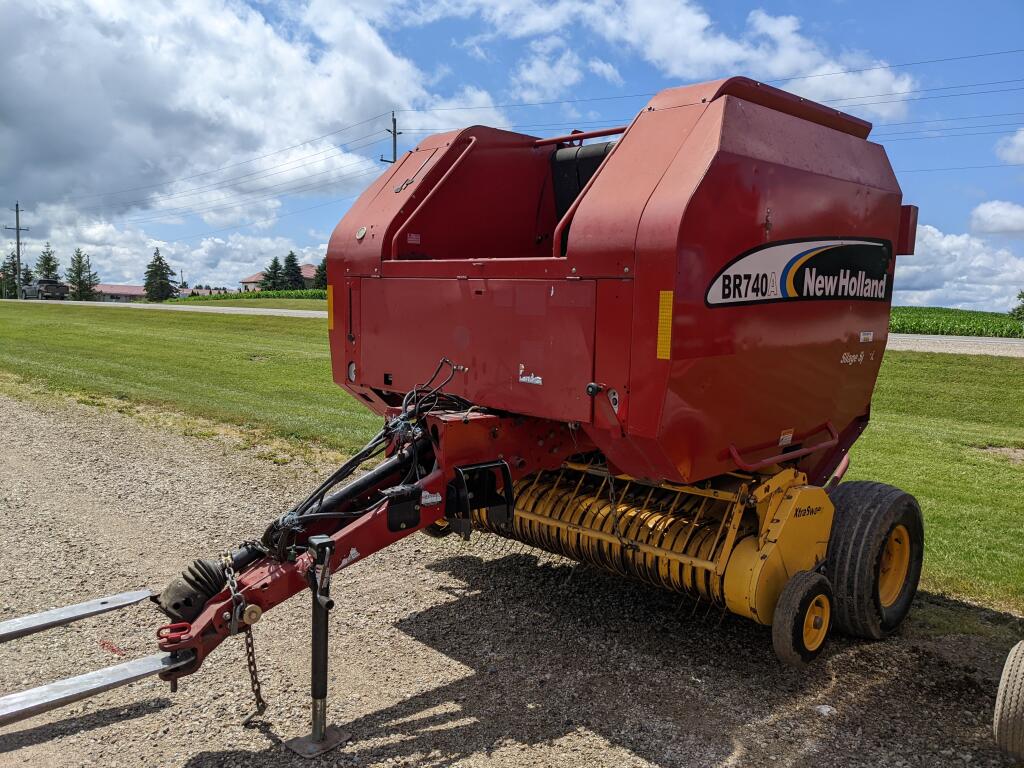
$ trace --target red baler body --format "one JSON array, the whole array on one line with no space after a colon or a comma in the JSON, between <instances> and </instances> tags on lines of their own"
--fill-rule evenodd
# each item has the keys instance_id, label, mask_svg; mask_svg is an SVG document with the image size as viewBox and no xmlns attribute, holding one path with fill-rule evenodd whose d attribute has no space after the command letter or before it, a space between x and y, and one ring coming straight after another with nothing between
<instances>
[{"instance_id":1,"label":"red baler body","mask_svg":"<svg viewBox=\"0 0 1024 768\"><path fill-rule=\"evenodd\" d=\"M328 250L330 333L334 379L380 414L429 376L443 356L468 368L445 388L475 404L523 416L577 424L618 471L649 480L690 483L765 461L782 452L804 450L801 466L815 482L823 482L864 427L887 336L895 256L911 217L882 146L866 141L870 124L741 77L663 91L633 121L567 210L553 179L552 154L567 145L480 126L431 136L391 167L360 197L334 231Z\"/></svg>"}]
</instances>

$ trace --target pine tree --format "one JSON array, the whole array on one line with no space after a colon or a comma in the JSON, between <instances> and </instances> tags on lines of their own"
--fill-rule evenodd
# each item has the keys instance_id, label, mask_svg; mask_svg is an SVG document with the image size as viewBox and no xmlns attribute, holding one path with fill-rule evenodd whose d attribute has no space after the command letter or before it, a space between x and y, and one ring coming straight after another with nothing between
<instances>
[{"instance_id":1,"label":"pine tree","mask_svg":"<svg viewBox=\"0 0 1024 768\"><path fill-rule=\"evenodd\" d=\"M161 255L159 248L156 248L152 259L146 267L144 286L146 295L149 301L161 302L176 295L177 291L171 280L176 275Z\"/></svg>"},{"instance_id":2,"label":"pine tree","mask_svg":"<svg viewBox=\"0 0 1024 768\"><path fill-rule=\"evenodd\" d=\"M97 299L95 289L99 281L98 275L91 269L91 262L88 255L83 253L82 249L77 247L71 259L70 265L65 274L65 278L69 286L69 299L77 301L93 301Z\"/></svg>"},{"instance_id":3,"label":"pine tree","mask_svg":"<svg viewBox=\"0 0 1024 768\"><path fill-rule=\"evenodd\" d=\"M59 263L51 247L49 242L47 242L36 262L36 273L39 279L46 279L59 280Z\"/></svg>"},{"instance_id":4,"label":"pine tree","mask_svg":"<svg viewBox=\"0 0 1024 768\"><path fill-rule=\"evenodd\" d=\"M279 259L276 255L265 269L260 284L260 290L281 290L284 286L284 279L282 267Z\"/></svg>"},{"instance_id":5,"label":"pine tree","mask_svg":"<svg viewBox=\"0 0 1024 768\"><path fill-rule=\"evenodd\" d=\"M32 270L28 265L23 263L22 266L22 288L23 288L33 282L35 278L35 275Z\"/></svg>"},{"instance_id":6,"label":"pine tree","mask_svg":"<svg viewBox=\"0 0 1024 768\"><path fill-rule=\"evenodd\" d=\"M314 278L313 288L320 289L326 289L327 285L327 280L326 257L317 266Z\"/></svg>"},{"instance_id":7,"label":"pine tree","mask_svg":"<svg viewBox=\"0 0 1024 768\"><path fill-rule=\"evenodd\" d=\"M283 289L301 290L305 288L302 272L296 255L293 251L289 251L284 261L283 270Z\"/></svg>"},{"instance_id":8,"label":"pine tree","mask_svg":"<svg viewBox=\"0 0 1024 768\"><path fill-rule=\"evenodd\" d=\"M4 298L17 298L17 278L16 280L17 268L16 255L12 250L0 266L0 295Z\"/></svg>"},{"instance_id":9,"label":"pine tree","mask_svg":"<svg viewBox=\"0 0 1024 768\"><path fill-rule=\"evenodd\" d=\"M91 267L91 258L87 253L85 257L86 266L85 273L89 287L91 298L88 300L99 300L96 290L97 287L100 283L100 277L96 271Z\"/></svg>"}]
</instances>

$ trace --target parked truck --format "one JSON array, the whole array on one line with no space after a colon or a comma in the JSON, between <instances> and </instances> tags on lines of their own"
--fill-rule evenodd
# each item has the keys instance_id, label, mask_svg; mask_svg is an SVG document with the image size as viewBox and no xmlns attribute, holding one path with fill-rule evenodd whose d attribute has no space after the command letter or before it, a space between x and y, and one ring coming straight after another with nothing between
<instances>
[{"instance_id":1,"label":"parked truck","mask_svg":"<svg viewBox=\"0 0 1024 768\"><path fill-rule=\"evenodd\" d=\"M69 290L69 286L56 279L48 278L40 278L23 287L24 298L31 299L45 300L50 299L63 300L68 297Z\"/></svg>"}]
</instances>

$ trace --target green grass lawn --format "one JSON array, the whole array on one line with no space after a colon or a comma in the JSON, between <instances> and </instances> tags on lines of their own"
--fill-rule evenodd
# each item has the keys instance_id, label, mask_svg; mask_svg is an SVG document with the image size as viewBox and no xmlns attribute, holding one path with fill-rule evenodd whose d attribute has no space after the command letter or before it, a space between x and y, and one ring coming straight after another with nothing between
<instances>
[{"instance_id":1,"label":"green grass lawn","mask_svg":"<svg viewBox=\"0 0 1024 768\"><path fill-rule=\"evenodd\" d=\"M264 316L248 316L0 303L0 368L60 390L118 396L232 424L262 427L277 435L318 442L348 452L359 449L379 426L379 421L331 381L325 320Z\"/></svg>"},{"instance_id":2,"label":"green grass lawn","mask_svg":"<svg viewBox=\"0 0 1024 768\"><path fill-rule=\"evenodd\" d=\"M261 428L284 437L311 440L348 452L360 447L380 423L331 381L325 321L278 317L125 311L0 303L0 368L59 391L113 395L227 423ZM927 546L924 587L1024 611L1024 466L981 449L990 445L1024 447L1024 359L911 353L887 353L874 403L872 424L853 450L850 477L880 480L903 487L919 498L926 517Z\"/></svg>"}]
</instances>

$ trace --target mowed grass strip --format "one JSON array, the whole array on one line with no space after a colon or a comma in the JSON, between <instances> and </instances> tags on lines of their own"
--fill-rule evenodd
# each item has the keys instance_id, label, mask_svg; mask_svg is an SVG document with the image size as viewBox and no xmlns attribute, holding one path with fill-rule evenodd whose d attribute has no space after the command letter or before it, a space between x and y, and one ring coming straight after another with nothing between
<instances>
[{"instance_id":1,"label":"mowed grass strip","mask_svg":"<svg viewBox=\"0 0 1024 768\"><path fill-rule=\"evenodd\" d=\"M282 437L315 441L347 453L357 451L379 427L380 419L361 407L332 381L325 320L284 317L227 315L0 302L0 368L60 391L94 393L124 398L231 424L260 427Z\"/></svg>"},{"instance_id":2,"label":"mowed grass strip","mask_svg":"<svg viewBox=\"0 0 1024 768\"><path fill-rule=\"evenodd\" d=\"M349 453L363 445L380 423L331 381L325 321L290 318L59 307L45 304L0 304L0 367L54 389L118 396L232 424L260 427L283 437L313 440ZM871 426L853 449L849 478L878 480L902 487L919 498L926 518L925 588L971 598L996 607L1024 610L1024 465L984 449L989 446L1024 448L1024 399L1020 396L1024 359L913 353L887 353L875 395Z\"/></svg>"},{"instance_id":3,"label":"mowed grass strip","mask_svg":"<svg viewBox=\"0 0 1024 768\"><path fill-rule=\"evenodd\" d=\"M327 303L325 299L263 299L233 298L212 302L196 302L180 300L173 303L178 304L198 304L212 308L227 307L248 307L266 309L294 309L327 311Z\"/></svg>"}]
</instances>

